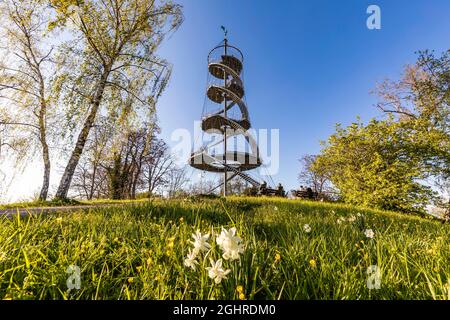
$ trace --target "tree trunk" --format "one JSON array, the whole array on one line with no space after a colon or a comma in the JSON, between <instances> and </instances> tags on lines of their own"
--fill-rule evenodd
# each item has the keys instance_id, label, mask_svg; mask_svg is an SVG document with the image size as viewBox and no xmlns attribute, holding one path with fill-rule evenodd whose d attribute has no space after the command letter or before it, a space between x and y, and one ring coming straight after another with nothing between
<instances>
[{"instance_id":1,"label":"tree trunk","mask_svg":"<svg viewBox=\"0 0 450 320\"><path fill-rule=\"evenodd\" d=\"M47 199L49 186L51 166L49 156L48 146L45 140L40 143L42 143L43 151L44 171L43 184L40 193L39 200L44 201Z\"/></svg>"},{"instance_id":2,"label":"tree trunk","mask_svg":"<svg viewBox=\"0 0 450 320\"><path fill-rule=\"evenodd\" d=\"M82 130L79 135L74 149L69 160L62 177L57 191L55 197L57 199L67 199L67 196L73 176L83 150L90 131L94 123L98 109L102 99L104 90L106 86L106 82L110 71L110 67L106 67L103 73L95 94L90 113L85 122Z\"/></svg>"},{"instance_id":3,"label":"tree trunk","mask_svg":"<svg viewBox=\"0 0 450 320\"><path fill-rule=\"evenodd\" d=\"M89 191L88 200L92 200L94 194L95 182L96 175L97 171L97 164L95 160L93 168L93 172L92 176L90 189Z\"/></svg>"},{"instance_id":4,"label":"tree trunk","mask_svg":"<svg viewBox=\"0 0 450 320\"><path fill-rule=\"evenodd\" d=\"M149 164L148 171L148 195L149 199L151 197L153 193L154 187L152 176L152 170L150 165Z\"/></svg>"},{"instance_id":5,"label":"tree trunk","mask_svg":"<svg viewBox=\"0 0 450 320\"><path fill-rule=\"evenodd\" d=\"M136 199L136 193L137 185L140 174L141 171L139 167L137 169L136 167L136 172L135 172L132 184L131 189L130 195L131 199Z\"/></svg>"},{"instance_id":6,"label":"tree trunk","mask_svg":"<svg viewBox=\"0 0 450 320\"><path fill-rule=\"evenodd\" d=\"M108 170L109 182L109 195L111 199L117 200L122 198L123 190L123 180L121 176L121 158L120 154L115 154L114 157L113 167Z\"/></svg>"},{"instance_id":7,"label":"tree trunk","mask_svg":"<svg viewBox=\"0 0 450 320\"><path fill-rule=\"evenodd\" d=\"M49 149L46 138L46 128L45 117L47 106L44 98L41 98L41 104L39 114L39 128L40 140L42 147L42 153L44 165L44 171L43 182L42 187L40 193L39 200L43 201L47 200L49 186L51 165L49 155ZM42 76L41 78L40 91L41 97L44 97L45 92L44 89L44 84Z\"/></svg>"},{"instance_id":8,"label":"tree trunk","mask_svg":"<svg viewBox=\"0 0 450 320\"><path fill-rule=\"evenodd\" d=\"M448 204L446 210L446 212L444 214L444 221L450 222L450 200L449 198Z\"/></svg>"}]
</instances>

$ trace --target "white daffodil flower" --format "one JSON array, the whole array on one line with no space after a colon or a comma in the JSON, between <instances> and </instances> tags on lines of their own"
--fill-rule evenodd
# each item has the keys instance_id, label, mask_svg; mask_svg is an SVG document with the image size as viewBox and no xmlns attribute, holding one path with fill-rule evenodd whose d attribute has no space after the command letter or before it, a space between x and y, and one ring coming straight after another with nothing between
<instances>
[{"instance_id":1,"label":"white daffodil flower","mask_svg":"<svg viewBox=\"0 0 450 320\"><path fill-rule=\"evenodd\" d=\"M212 279L213 279L216 284L219 284L223 279L227 279L227 273L228 275L231 271L230 269L224 270L222 267L222 259L218 259L215 263L214 260L210 258L211 267L205 267L208 272L208 276Z\"/></svg>"},{"instance_id":2,"label":"white daffodil flower","mask_svg":"<svg viewBox=\"0 0 450 320\"><path fill-rule=\"evenodd\" d=\"M369 238L373 239L375 234L373 230L371 229L366 229L364 233L365 234L367 238Z\"/></svg>"},{"instance_id":3,"label":"white daffodil flower","mask_svg":"<svg viewBox=\"0 0 450 320\"><path fill-rule=\"evenodd\" d=\"M192 268L195 272L196 268L196 265L198 265L198 263L196 259L197 255L197 253L194 249L192 252L190 248L187 257L184 261L184 265L187 267Z\"/></svg>"},{"instance_id":4,"label":"white daffodil flower","mask_svg":"<svg viewBox=\"0 0 450 320\"><path fill-rule=\"evenodd\" d=\"M191 240L191 242L194 246L194 251L198 252L203 251L208 251L211 247L209 243L207 242L209 238L209 236L211 235L207 234L202 235L200 231L198 229L195 234L192 234L192 238L194 239L193 243Z\"/></svg>"},{"instance_id":5,"label":"white daffodil flower","mask_svg":"<svg viewBox=\"0 0 450 320\"><path fill-rule=\"evenodd\" d=\"M242 243L242 239L236 236L235 237L236 232L236 228L232 227L228 232L225 228L222 228L221 234L216 238L216 242L221 248L223 252L223 258L226 260L234 260L239 259L239 255L244 252L244 248Z\"/></svg>"}]
</instances>

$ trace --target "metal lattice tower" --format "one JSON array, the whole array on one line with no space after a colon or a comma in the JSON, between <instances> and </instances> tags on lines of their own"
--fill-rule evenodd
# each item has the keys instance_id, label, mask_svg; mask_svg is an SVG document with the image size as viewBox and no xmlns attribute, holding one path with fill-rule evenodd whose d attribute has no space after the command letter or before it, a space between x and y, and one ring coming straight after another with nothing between
<instances>
[{"instance_id":1,"label":"metal lattice tower","mask_svg":"<svg viewBox=\"0 0 450 320\"><path fill-rule=\"evenodd\" d=\"M237 48L228 44L225 31L225 39L208 54L208 73L209 71L207 94L207 101L213 104L212 110L204 111L201 125L204 132L208 134L218 134L222 136L221 140L208 145L204 145L201 149L193 152L190 159L190 165L197 169L210 172L223 173L224 196L227 195L227 182L238 175L254 186L260 186L259 182L242 172L257 168L262 164L259 155L258 146L254 138L248 131L251 127L248 111L244 98L245 93L242 79L243 65L244 58L242 52ZM228 139L241 135L244 137L248 148L244 151L239 151L228 146ZM218 144L223 144L223 152L219 154L211 154L211 150Z\"/></svg>"}]
</instances>

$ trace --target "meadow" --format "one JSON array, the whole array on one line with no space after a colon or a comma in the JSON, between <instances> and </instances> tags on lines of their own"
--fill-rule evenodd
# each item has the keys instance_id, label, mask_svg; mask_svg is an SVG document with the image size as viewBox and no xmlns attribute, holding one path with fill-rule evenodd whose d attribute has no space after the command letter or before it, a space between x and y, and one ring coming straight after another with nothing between
<instances>
[{"instance_id":1,"label":"meadow","mask_svg":"<svg viewBox=\"0 0 450 320\"><path fill-rule=\"evenodd\" d=\"M226 199L212 199L192 198L176 200L152 200L120 207L100 208L22 217L18 215L11 218L0 217L0 299L258 299L450 299L450 226L435 220L396 213L353 207L348 205L273 198L259 198L231 197ZM224 230L229 231L236 227L236 235L241 241L237 259L225 259L223 250L216 240ZM197 253L195 263L186 264L186 259L193 249L193 236L198 231L205 236L205 247ZM69 266L78 266L80 270L80 288L67 289L71 275ZM217 284L210 276L211 261L223 260L221 279ZM368 286L371 265L377 267L379 279L378 288Z\"/></svg>"}]
</instances>

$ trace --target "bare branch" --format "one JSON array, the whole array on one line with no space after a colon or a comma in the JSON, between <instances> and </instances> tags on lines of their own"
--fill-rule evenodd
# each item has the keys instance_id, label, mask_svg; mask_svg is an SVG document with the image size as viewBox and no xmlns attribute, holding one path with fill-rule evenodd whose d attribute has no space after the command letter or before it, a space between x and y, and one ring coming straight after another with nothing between
<instances>
[{"instance_id":1,"label":"bare branch","mask_svg":"<svg viewBox=\"0 0 450 320\"><path fill-rule=\"evenodd\" d=\"M39 126L27 123L17 122L8 122L0 121L0 125L12 125L27 126L32 127L39 130Z\"/></svg>"},{"instance_id":2,"label":"bare branch","mask_svg":"<svg viewBox=\"0 0 450 320\"><path fill-rule=\"evenodd\" d=\"M148 103L143 100L138 96L134 93L128 89L114 82L111 82L107 81L106 84L109 85L114 86L124 91L130 95L134 98L141 103L145 105L148 104Z\"/></svg>"},{"instance_id":3,"label":"bare branch","mask_svg":"<svg viewBox=\"0 0 450 320\"><path fill-rule=\"evenodd\" d=\"M377 106L382 112L388 113L392 113L405 115L414 119L417 119L417 117L413 114L406 111L404 111L396 109L396 110L391 109L387 109L382 105L384 104L378 103ZM384 105L386 105L385 103Z\"/></svg>"}]
</instances>

